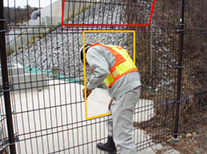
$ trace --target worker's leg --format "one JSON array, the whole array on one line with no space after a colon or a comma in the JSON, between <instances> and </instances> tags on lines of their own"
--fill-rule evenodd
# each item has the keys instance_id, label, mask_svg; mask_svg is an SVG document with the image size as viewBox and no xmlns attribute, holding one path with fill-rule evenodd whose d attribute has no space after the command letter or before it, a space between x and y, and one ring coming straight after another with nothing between
<instances>
[{"instance_id":1,"label":"worker's leg","mask_svg":"<svg viewBox=\"0 0 207 154\"><path fill-rule=\"evenodd\" d=\"M111 154L117 151L116 150L115 144L113 138L113 127L112 116L110 115L108 120L107 121L108 135L107 142L105 143L98 143L97 146L98 149L106 151L110 153Z\"/></svg>"},{"instance_id":2,"label":"worker's leg","mask_svg":"<svg viewBox=\"0 0 207 154\"><path fill-rule=\"evenodd\" d=\"M133 114L135 106L139 99L141 87L139 87L132 90L130 91L125 94L119 99L113 102L112 112L113 128L113 137L115 144L120 146L121 150L121 154L137 154L136 146L135 145L132 139L133 129L132 130L133 120Z\"/></svg>"},{"instance_id":3,"label":"worker's leg","mask_svg":"<svg viewBox=\"0 0 207 154\"><path fill-rule=\"evenodd\" d=\"M109 118L106 123L106 126L108 130L108 136L112 137L113 135L113 126L112 115L109 115ZM112 103L110 112L112 112L113 105Z\"/></svg>"}]
</instances>

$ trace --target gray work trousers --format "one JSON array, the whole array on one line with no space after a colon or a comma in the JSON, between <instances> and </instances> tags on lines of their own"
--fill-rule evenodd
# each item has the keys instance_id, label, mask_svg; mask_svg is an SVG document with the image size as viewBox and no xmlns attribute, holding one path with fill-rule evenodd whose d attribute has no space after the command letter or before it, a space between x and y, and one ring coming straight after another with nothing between
<instances>
[{"instance_id":1,"label":"gray work trousers","mask_svg":"<svg viewBox=\"0 0 207 154\"><path fill-rule=\"evenodd\" d=\"M108 135L113 137L115 144L120 146L121 154L137 154L137 150L135 144L132 139L133 131L133 114L135 107L135 106L139 99L141 88L142 87L138 87L128 92L123 95L117 100L113 100L113 102L110 109L111 114L108 121L107 120Z\"/></svg>"}]
</instances>

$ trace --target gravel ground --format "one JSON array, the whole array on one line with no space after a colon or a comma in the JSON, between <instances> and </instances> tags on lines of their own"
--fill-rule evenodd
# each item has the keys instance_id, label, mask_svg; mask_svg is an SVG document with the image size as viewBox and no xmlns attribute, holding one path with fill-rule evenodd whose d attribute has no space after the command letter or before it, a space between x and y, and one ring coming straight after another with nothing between
<instances>
[{"instance_id":1,"label":"gravel ground","mask_svg":"<svg viewBox=\"0 0 207 154\"><path fill-rule=\"evenodd\" d=\"M49 34L44 38L37 38L34 43L23 48L19 50L14 54L9 57L9 60L15 63L19 63L23 65L37 68L43 70L47 70L49 69L55 73L63 74L68 76L69 78L82 79L83 75L82 66L79 60L78 52L83 43L82 31L83 29L63 27L59 27L54 31L50 34ZM120 7L116 5L111 6L109 5L101 5L97 4L92 6L92 7L78 15L74 19L68 22L77 21L84 17L85 21L91 22L95 20L99 22L103 19L103 22L107 22L111 20L118 23L124 23L123 13L124 11L120 9ZM126 45L129 37L132 42L132 34L126 33L86 33L85 38L85 43L95 43L97 42L105 44L121 45L122 47L128 49L130 53L133 45ZM94 13L98 13L95 16L90 12L92 9ZM102 16L106 16L107 14L107 18L102 18Z\"/></svg>"},{"instance_id":2,"label":"gravel ground","mask_svg":"<svg viewBox=\"0 0 207 154\"><path fill-rule=\"evenodd\" d=\"M86 28L68 27L59 27L54 31L49 34L44 38L37 38L34 43L27 46L19 50L14 54L10 56L8 61L15 63L19 63L25 66L35 67L44 71L49 69L55 73L67 75L69 78L82 79L83 75L82 66L79 60L78 52L83 43L82 31L84 30L91 29L91 27ZM85 23L111 23L126 24L124 16L125 16L124 5L113 5L114 0L106 0L105 5L98 3L90 7L75 17L68 21L68 23L81 23L82 20ZM132 42L132 34L126 33L87 33L85 36L85 43L95 43L97 42L105 44L121 45L122 47L127 49L132 54L132 44L127 44L128 41ZM139 4L140 8L146 7L150 11L150 3L144 1ZM140 18L146 19L148 15L142 16L147 13L145 8L145 12L141 11L138 14ZM102 29L102 27L96 27L96 29ZM111 30L113 30L112 27L107 27ZM120 4L125 4L123 0ZM111 5L107 4L109 1Z\"/></svg>"}]
</instances>

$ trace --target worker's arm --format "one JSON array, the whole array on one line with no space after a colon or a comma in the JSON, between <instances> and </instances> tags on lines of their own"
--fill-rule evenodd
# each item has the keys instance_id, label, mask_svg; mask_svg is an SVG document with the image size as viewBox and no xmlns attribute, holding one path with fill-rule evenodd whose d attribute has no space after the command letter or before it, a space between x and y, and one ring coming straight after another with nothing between
<instances>
[{"instance_id":1,"label":"worker's arm","mask_svg":"<svg viewBox=\"0 0 207 154\"><path fill-rule=\"evenodd\" d=\"M101 52L101 51L95 49L97 48L92 48L90 49L89 49L86 55L86 59L88 63L94 70L94 72L92 77L90 81L87 85L87 88L91 90L92 90L99 86L106 77L110 74L107 61L106 60L104 56Z\"/></svg>"}]
</instances>

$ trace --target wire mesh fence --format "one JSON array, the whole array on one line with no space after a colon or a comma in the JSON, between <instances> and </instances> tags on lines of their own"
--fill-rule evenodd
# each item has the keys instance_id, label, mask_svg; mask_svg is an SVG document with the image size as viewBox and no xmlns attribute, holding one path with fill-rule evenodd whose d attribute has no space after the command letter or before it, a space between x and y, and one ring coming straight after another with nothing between
<instances>
[{"instance_id":1,"label":"wire mesh fence","mask_svg":"<svg viewBox=\"0 0 207 154\"><path fill-rule=\"evenodd\" d=\"M91 0L70 1L70 0L50 2L44 4L40 1L33 7L28 0L24 7L18 7L18 1L13 1L4 1L4 15L6 22L0 22L6 28L5 39L9 83L13 86L10 95L15 143L9 143L6 120L5 101L1 95L1 150L5 152L7 146L14 144L16 149L16 153L35 153L93 153L97 154L102 152L95 147L98 142L104 142L108 134L105 124L109 116L101 117L90 120L85 120L85 105L82 96L84 77L83 67L79 60L78 52L83 43L82 31L97 30L125 30L134 30L136 34L136 64L140 72L142 84L142 93L134 113L133 138L139 151L169 138L175 126L176 111L175 109L177 93L177 70L179 35L178 31L180 16L180 1L172 1L156 0L151 25L147 27L126 26L128 24L148 24L153 1L143 0L139 1L131 0L116 1L110 0L97 1ZM188 131L189 127L185 120L190 118L185 114L193 111L189 109L196 105L204 107L205 103L206 83L206 13L199 13L206 11L206 0L201 0L197 2L185 0L185 22L181 95L179 131ZM133 37L131 33L97 33L85 33L85 42L92 44L96 42L107 44L119 45L128 50L133 56ZM102 112L97 100L97 106L88 109L92 114ZM82 24L103 24L98 26L80 26ZM87 70L87 80L90 80L91 71ZM61 18L64 24L69 26L61 26ZM197 100L205 100L199 104ZM103 26L111 23L113 26ZM30 21L30 16L35 19ZM104 90L103 85L99 89ZM124 26L114 26L118 24ZM1 86L5 82L1 81Z\"/></svg>"},{"instance_id":2,"label":"wire mesh fence","mask_svg":"<svg viewBox=\"0 0 207 154\"><path fill-rule=\"evenodd\" d=\"M65 0L67 1L63 1L63 13L64 11L63 19L65 19L65 23L64 21L63 24L68 25L101 25L127 25L125 24L133 25L140 24L148 24L152 8L153 1L149 0L145 1L141 1L138 3L136 3L132 1L122 0L118 2L114 1L107 0L103 1L71 1ZM126 15L123 14L127 14L127 19L126 16ZM77 16L74 18L72 17ZM136 13L139 12L139 14Z\"/></svg>"}]
</instances>

